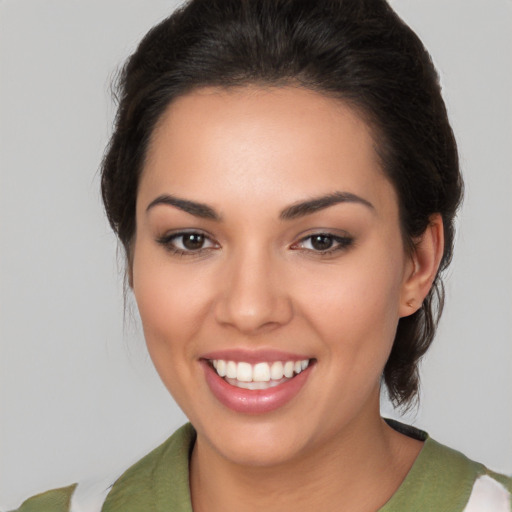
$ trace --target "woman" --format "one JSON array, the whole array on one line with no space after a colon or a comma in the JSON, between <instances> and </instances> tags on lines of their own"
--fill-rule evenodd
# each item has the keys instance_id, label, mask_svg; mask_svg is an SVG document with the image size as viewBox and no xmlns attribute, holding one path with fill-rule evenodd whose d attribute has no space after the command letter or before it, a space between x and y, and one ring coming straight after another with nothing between
<instances>
[{"instance_id":1,"label":"woman","mask_svg":"<svg viewBox=\"0 0 512 512\"><path fill-rule=\"evenodd\" d=\"M384 2L194 1L150 31L124 69L116 128L103 164L102 189L107 215L126 251L128 280L137 301L150 354L162 380L192 422L103 490L96 504L104 510L300 510L315 507L320 510L509 510L511 481L431 440L424 432L380 419L379 399L382 382L396 405L410 404L418 392L417 363L432 341L443 296L439 272L448 266L452 255L453 221L462 190L456 148L434 69L421 43ZM73 486L28 500L19 510L78 510L84 496Z\"/></svg>"}]
</instances>

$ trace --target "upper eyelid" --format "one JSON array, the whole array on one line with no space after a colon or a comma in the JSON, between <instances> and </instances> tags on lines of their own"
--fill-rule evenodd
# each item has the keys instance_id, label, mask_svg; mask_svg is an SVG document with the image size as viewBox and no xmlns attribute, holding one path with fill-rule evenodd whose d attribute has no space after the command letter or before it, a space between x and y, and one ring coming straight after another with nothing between
<instances>
[{"instance_id":1,"label":"upper eyelid","mask_svg":"<svg viewBox=\"0 0 512 512\"><path fill-rule=\"evenodd\" d=\"M302 242L306 240L310 239L316 236L321 236L330 237L334 240L336 241L353 240L353 237L348 235L338 235L326 232L317 232L307 235L303 236L298 239L298 242Z\"/></svg>"},{"instance_id":2,"label":"upper eyelid","mask_svg":"<svg viewBox=\"0 0 512 512\"><path fill-rule=\"evenodd\" d=\"M344 231L338 233L327 230L315 230L311 232L306 233L308 234L299 235L299 240L306 239L315 236L329 236L335 238L351 238L351 235Z\"/></svg>"},{"instance_id":3,"label":"upper eyelid","mask_svg":"<svg viewBox=\"0 0 512 512\"><path fill-rule=\"evenodd\" d=\"M200 229L191 228L189 229L179 229L166 232L161 236L156 237L159 239L170 239L181 236L192 234L200 234L213 241L215 240L215 237L208 232L204 230Z\"/></svg>"},{"instance_id":4,"label":"upper eyelid","mask_svg":"<svg viewBox=\"0 0 512 512\"><path fill-rule=\"evenodd\" d=\"M329 229L315 228L308 230L304 231L295 237L297 241L299 241L307 239L311 237L321 235L328 236L332 237L336 239L352 239L355 237L348 232L344 230L334 229Z\"/></svg>"}]
</instances>

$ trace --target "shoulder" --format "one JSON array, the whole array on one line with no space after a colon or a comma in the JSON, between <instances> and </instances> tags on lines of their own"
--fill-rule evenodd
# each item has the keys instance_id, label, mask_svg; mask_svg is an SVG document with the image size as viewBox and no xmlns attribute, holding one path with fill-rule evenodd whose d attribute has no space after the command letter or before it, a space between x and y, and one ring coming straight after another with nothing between
<instances>
[{"instance_id":1,"label":"shoulder","mask_svg":"<svg viewBox=\"0 0 512 512\"><path fill-rule=\"evenodd\" d=\"M403 508L396 507L396 510L406 510L410 505L419 506L419 510L440 510L454 512L512 512L512 479L504 475L497 474L479 463L470 459L463 454L428 438L425 442L424 447L406 479L396 494Z\"/></svg>"},{"instance_id":2,"label":"shoulder","mask_svg":"<svg viewBox=\"0 0 512 512\"><path fill-rule=\"evenodd\" d=\"M512 478L493 472L483 465L470 459L460 452L435 441L424 432L409 426L391 422L391 426L405 435L424 441L424 446L406 477L397 491L380 512L422 511L471 512L512 512Z\"/></svg>"},{"instance_id":3,"label":"shoulder","mask_svg":"<svg viewBox=\"0 0 512 512\"><path fill-rule=\"evenodd\" d=\"M77 485L75 484L70 486L52 490L34 496L24 501L20 507L12 512L68 512L70 509L71 498Z\"/></svg>"},{"instance_id":4,"label":"shoulder","mask_svg":"<svg viewBox=\"0 0 512 512\"><path fill-rule=\"evenodd\" d=\"M464 502L463 512L512 512L512 477L494 472L482 464L472 460L459 452L430 439L430 449L427 455L435 459L432 463L434 468L439 472L440 478L448 478L447 471L451 473L449 484L455 493L460 495Z\"/></svg>"},{"instance_id":5,"label":"shoulder","mask_svg":"<svg viewBox=\"0 0 512 512\"><path fill-rule=\"evenodd\" d=\"M106 497L110 491L114 482L116 481L116 476L111 475L107 477L92 479L79 482L66 487L55 489L38 494L24 501L19 508L11 512L100 512Z\"/></svg>"},{"instance_id":6,"label":"shoulder","mask_svg":"<svg viewBox=\"0 0 512 512\"><path fill-rule=\"evenodd\" d=\"M130 468L116 481L105 502L102 512L137 512L150 509L156 511L170 510L191 511L189 483L189 459L196 435L192 426L188 423L176 431L168 440L151 452Z\"/></svg>"},{"instance_id":7,"label":"shoulder","mask_svg":"<svg viewBox=\"0 0 512 512\"><path fill-rule=\"evenodd\" d=\"M190 424L186 424L175 432L171 437L120 475L110 475L103 478L84 481L65 487L41 493L26 500L15 512L127 512L145 510L166 510L170 503L176 503L176 507L169 510L186 510L190 501L188 477L188 463L190 451L195 440L195 432Z\"/></svg>"},{"instance_id":8,"label":"shoulder","mask_svg":"<svg viewBox=\"0 0 512 512\"><path fill-rule=\"evenodd\" d=\"M512 478L489 471L487 473L478 477L475 481L471 491L470 497L466 506L463 512L483 512L487 511L500 512L510 512L512 509Z\"/></svg>"}]
</instances>

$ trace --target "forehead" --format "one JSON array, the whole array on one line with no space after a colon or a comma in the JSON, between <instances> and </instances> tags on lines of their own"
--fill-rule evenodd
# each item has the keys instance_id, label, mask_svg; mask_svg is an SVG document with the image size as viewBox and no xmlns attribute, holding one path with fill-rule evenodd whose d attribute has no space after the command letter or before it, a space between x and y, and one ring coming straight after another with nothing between
<instances>
[{"instance_id":1,"label":"forehead","mask_svg":"<svg viewBox=\"0 0 512 512\"><path fill-rule=\"evenodd\" d=\"M371 129L358 112L342 101L299 87L263 88L250 86L229 89L209 88L200 89L176 99L166 110L155 129L149 148L140 186L140 194L147 200L160 193L174 193L222 207L221 202L232 200L246 206L259 200L270 206L271 199L277 198L283 203L290 203L308 196L318 196L338 189L360 195L370 195L377 202L390 196L395 203L394 191L382 171Z\"/></svg>"}]
</instances>

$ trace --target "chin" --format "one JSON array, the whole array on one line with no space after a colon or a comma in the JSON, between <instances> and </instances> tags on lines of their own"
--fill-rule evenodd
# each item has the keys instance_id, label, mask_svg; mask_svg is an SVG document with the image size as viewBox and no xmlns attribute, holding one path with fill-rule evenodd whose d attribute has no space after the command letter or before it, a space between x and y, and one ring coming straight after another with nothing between
<instances>
[{"instance_id":1,"label":"chin","mask_svg":"<svg viewBox=\"0 0 512 512\"><path fill-rule=\"evenodd\" d=\"M205 424L191 420L198 433L198 439L202 440L212 449L224 458L234 464L244 466L263 467L280 466L307 454L308 439L311 440L315 437L313 432L309 432L302 418L288 418L268 417L244 415L238 415L236 419L230 418L220 422L209 421Z\"/></svg>"},{"instance_id":2,"label":"chin","mask_svg":"<svg viewBox=\"0 0 512 512\"><path fill-rule=\"evenodd\" d=\"M259 434L252 429L248 429L247 434L238 436L236 432L228 431L225 442L217 437L216 441L217 445L216 447L223 457L235 464L243 466L264 467L280 466L289 462L299 457L304 448L299 440L294 436L276 432L273 434L265 432Z\"/></svg>"}]
</instances>

